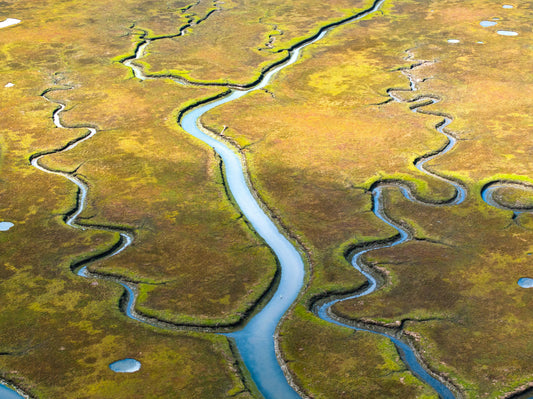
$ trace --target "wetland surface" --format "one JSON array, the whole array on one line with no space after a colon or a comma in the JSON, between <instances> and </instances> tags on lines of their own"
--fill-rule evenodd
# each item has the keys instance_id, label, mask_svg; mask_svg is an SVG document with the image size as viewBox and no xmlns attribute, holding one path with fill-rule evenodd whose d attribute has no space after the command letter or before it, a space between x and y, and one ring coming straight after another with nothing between
<instances>
[{"instance_id":1,"label":"wetland surface","mask_svg":"<svg viewBox=\"0 0 533 399\"><path fill-rule=\"evenodd\" d=\"M3 245L0 272L0 377L32 398L92 397L96 398L187 397L279 398L283 397L518 398L528 394L532 387L530 302L533 211L529 129L531 125L530 33L531 11L527 4L501 5L488 1L419 3L411 0L254 2L214 1L116 4L108 1L26 5L10 0L4 3L2 21L3 129L0 141L0 239ZM50 15L65 21L64 27L53 23ZM8 395L22 396L2 386Z\"/></svg>"}]
</instances>

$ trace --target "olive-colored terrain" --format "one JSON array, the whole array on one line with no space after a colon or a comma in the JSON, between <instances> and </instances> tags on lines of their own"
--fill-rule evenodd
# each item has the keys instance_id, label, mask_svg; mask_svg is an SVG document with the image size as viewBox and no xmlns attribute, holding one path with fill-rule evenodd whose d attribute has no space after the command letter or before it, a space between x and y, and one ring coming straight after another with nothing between
<instances>
[{"instance_id":1,"label":"olive-colored terrain","mask_svg":"<svg viewBox=\"0 0 533 399\"><path fill-rule=\"evenodd\" d=\"M20 18L22 23L0 30L1 121L0 150L0 219L16 225L0 235L0 376L35 398L182 398L257 397L253 384L246 381L226 338L200 329L230 328L243 322L261 305L276 281L277 263L269 249L248 226L226 190L219 160L211 148L188 136L176 122L180 109L226 91L225 84L248 85L257 80L264 68L286 57L287 50L322 27L370 6L370 1L141 1L76 0L27 2L2 1L0 18ZM454 196L453 187L415 169L414 160L443 147L447 139L434 128L443 117L411 112L409 99L431 94L441 101L423 109L455 119L448 128L460 139L452 151L430 162L427 169L463 182L469 191L466 202L456 206L426 206L408 201L396 189L386 189L385 213L409 226L416 239L396 247L371 252L364 258L386 277L383 287L370 296L337 304L333 312L344 318L403 329L429 368L455 385L461 398L500 398L533 384L531 317L528 311L533 292L515 284L519 277L531 277L532 216L494 208L481 200L481 187L494 180L531 182L532 75L531 2L516 2L511 10L489 0L455 1L386 0L381 11L366 19L339 27L319 42L306 48L298 62L280 73L266 88L209 112L202 123L232 141L244 153L253 187L282 225L301 243L309 258L307 284L298 302L281 326L281 352L295 381L311 398L430 398L436 395L407 370L389 339L336 327L317 318L310 309L315 301L326 294L354 291L366 281L345 259L350 246L397 234L372 214L369 188L377 181L392 179L408 182L422 201L440 203ZM29 162L31 154L57 149L86 132L77 125L96 126L98 134L71 150L46 156L41 162L51 169L73 171L89 185L88 203L77 222L89 225L126 228L134 232L134 244L118 255L89 264L88 269L135 283L139 291L137 312L176 324L169 332L133 321L120 312L119 301L124 291L116 282L77 277L69 268L74 262L101 253L116 244L119 234L100 229L74 229L64 224L64 215L76 207L76 187L69 180L34 169ZM511 207L531 205L530 191L507 188L498 191L498 201ZM140 81L124 63L146 39L151 40L140 60L135 60L152 79ZM139 373L114 374L107 364L128 356L142 361ZM424 61L409 71L416 80L417 92L400 91L403 102L389 101L388 88L410 89L404 69ZM60 119L69 129L55 128L51 116L56 107L40 94L55 87L46 96L67 106ZM499 29L519 32L513 37L497 35ZM478 22L492 19L499 25L483 28ZM197 83L182 86L172 78Z\"/></svg>"},{"instance_id":2,"label":"olive-colored terrain","mask_svg":"<svg viewBox=\"0 0 533 399\"><path fill-rule=\"evenodd\" d=\"M382 340L358 333L343 337L303 310L326 289L342 293L363 283L359 274L350 271L342 253L352 244L366 242L372 237L390 238L395 232L369 212L371 183L385 179L401 179L416 185L420 199L438 202L454 195L451 187L414 169L413 162L419 157L443 147L447 139L434 128L443 118L412 113L408 99L431 94L441 99L424 110L450 115L455 121L448 127L460 140L451 152L430 162L427 169L461 180L468 188L467 201L458 206L425 206L407 201L396 191L387 192L386 211L394 220L406 222L414 232L415 240L394 248L372 252L365 257L388 277L385 286L373 295L337 305L333 310L345 318L401 326L413 339L430 368L449 378L467 398L500 397L531 382L531 320L527 313L531 293L515 284L519 278L531 274L531 220L527 212L511 221L512 212L495 209L482 202L480 195L482 184L501 179L531 182L529 131L531 127L531 72L527 65L531 55L529 19L532 11L527 3L508 10L491 2L443 2L427 4L405 1L392 3L385 16L341 28L306 51L299 66L283 72L268 88L272 95L258 93L216 110L205 117L206 124L230 126L224 133L243 145L258 189L273 209L310 248L313 274L300 308L283 326L282 345L293 374L313 397L368 397L382 393L362 394L362 360L371 350L363 340ZM387 102L387 88L409 88L408 78L397 69L419 63L418 59L431 61L410 71L417 81L417 93L404 92L405 103ZM500 195L512 204L527 204L529 192L508 189ZM515 38L497 35L498 28L520 32ZM499 26L484 28L478 23L495 18ZM358 348L361 356L345 356L347 348Z\"/></svg>"}]
</instances>

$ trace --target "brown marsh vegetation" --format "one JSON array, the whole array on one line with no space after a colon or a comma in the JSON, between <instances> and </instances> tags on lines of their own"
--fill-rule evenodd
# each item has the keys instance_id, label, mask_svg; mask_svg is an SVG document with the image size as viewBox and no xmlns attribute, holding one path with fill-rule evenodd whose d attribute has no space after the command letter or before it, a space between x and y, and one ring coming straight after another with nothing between
<instances>
[{"instance_id":1,"label":"brown marsh vegetation","mask_svg":"<svg viewBox=\"0 0 533 399\"><path fill-rule=\"evenodd\" d=\"M264 66L283 58L283 50L327 24L370 4L362 1L217 1L72 1L2 2L2 16L22 19L23 23L0 31L2 91L0 218L16 224L10 231L1 233L0 374L36 397L120 398L125 397L249 397L225 338L201 333L163 332L128 320L117 308L122 289L113 283L80 279L69 272L71 262L110 247L118 238L110 232L73 230L62 224L62 216L75 206L75 185L32 168L27 160L32 153L59 147L85 131L56 129L50 120L54 107L39 95L45 88L70 86L74 89L49 94L68 105L62 116L65 125L94 124L100 130L94 138L69 152L45 158L50 168L76 170L90 185L89 205L80 218L84 223L125 226L135 230L135 244L117 257L91 265L94 270L140 282L139 311L174 322L199 325L236 324L271 284L277 267L272 254L248 228L227 196L214 152L190 138L176 125L175 116L187 103L222 92L223 88L181 86L166 78L141 82L116 60L132 55L143 29L151 37L177 34L186 24L185 35L152 42L141 65L154 75L174 74L194 81L245 84L255 80ZM531 322L527 311L532 292L517 287L516 279L528 275L532 221L526 213L511 221L511 212L491 208L480 200L481 185L498 178L530 180L531 75L528 71L531 5L524 2L510 11L491 1L429 1L387 0L383 14L341 28L304 51L301 61L280 74L268 88L209 113L203 123L233 139L243 149L256 190L285 226L303 242L310 255L309 281L300 302L282 326L281 348L296 381L313 397L432 397L432 392L407 371L388 340L334 327L314 317L308 307L317 294L354 290L365 282L343 257L347 246L396 234L371 213L368 189L373 182L390 177L410 181L422 199L440 201L454 194L449 186L419 172L412 164L417 157L442 147L446 141L433 127L442 118L411 113L408 104L384 103L388 87L409 87L399 68L413 64L405 59L409 48L416 59L434 61L415 70L420 93L438 95L443 101L429 108L455 117L450 129L461 139L454 150L429 164L431 169L462 180L468 186L469 200L457 207L430 207L410 203L394 191L387 192L387 210L392 218L409 223L418 239L394 248L370 253L366 258L388 275L385 287L371 296L338 305L334 310L342 316L393 325L403 321L429 367L453 380L468 398L499 397L531 381ZM114 374L106 367L111 361L132 356L143 362L141 372L127 376ZM528 203L525 193L502 189L502 201ZM499 17L497 27L482 28L478 21ZM519 31L517 38L496 35L498 28Z\"/></svg>"},{"instance_id":2,"label":"brown marsh vegetation","mask_svg":"<svg viewBox=\"0 0 533 399\"><path fill-rule=\"evenodd\" d=\"M417 157L442 147L446 139L433 128L442 118L411 113L408 104L392 103L376 106L385 100L387 87L408 87L408 81L397 69L414 63L403 60L409 48L415 59L433 61L412 71L418 79L418 93L438 95L442 101L426 109L453 116L454 122L449 127L460 139L454 150L429 164L429 169L459 179L468 185L469 199L460 206L440 208L409 203L396 192L387 193L387 211L395 220L404 221L414 229L416 240L400 246L371 253L366 258L387 274L387 285L371 296L336 305L335 312L349 318L393 325L412 318L404 324L431 368L447 376L463 389L467 397L499 397L529 382L532 371L528 359L531 322L526 313L531 294L516 284L517 279L528 274L531 237L529 215L525 214L512 222L512 213L489 207L479 199L482 183L501 178L528 181L531 168L528 151L531 97L526 95L532 79L523 68L532 52L527 47L528 34L523 9L506 10L491 2L430 2L426 4L393 1L385 16L344 27L305 52L300 65L283 73L268 89L272 95L258 93L214 111L205 118L208 124L230 126L225 132L243 145L259 190L279 215L305 242L311 251L313 271L302 305L325 290L342 292L361 284L361 279L342 257L344 247L376 237L390 237L394 232L369 212L370 200L366 189L377 179L400 178L414 183L421 198L438 201L454 194L445 186L411 166ZM282 345L294 375L316 397L370 397L361 393L365 383L355 376L340 384L338 360L333 353L345 354L345 345L362 354L369 363L367 340L381 340L358 333L348 341L298 307L283 327ZM495 17L502 28L520 32L515 41L496 34L496 28L481 28L479 21ZM509 189L499 195L508 201L528 204L527 193ZM361 373L361 356L347 356L341 364L354 373ZM394 388L383 396L413 397ZM387 362L376 360L376 371ZM447 39L459 39L460 43L448 43Z\"/></svg>"}]
</instances>

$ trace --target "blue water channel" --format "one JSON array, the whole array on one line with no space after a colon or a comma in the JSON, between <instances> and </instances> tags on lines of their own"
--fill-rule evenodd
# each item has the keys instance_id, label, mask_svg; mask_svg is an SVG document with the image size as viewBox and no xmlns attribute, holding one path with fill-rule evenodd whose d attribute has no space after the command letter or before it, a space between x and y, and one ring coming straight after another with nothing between
<instances>
[{"instance_id":1,"label":"blue water channel","mask_svg":"<svg viewBox=\"0 0 533 399\"><path fill-rule=\"evenodd\" d=\"M223 160L227 184L239 208L256 231L272 249L279 261L281 269L281 277L277 290L265 307L250 320L242 330L227 335L235 340L239 352L254 381L265 398L296 398L300 397L288 383L277 361L274 342L275 330L282 316L296 299L303 284L305 272L304 263L300 254L266 214L257 201L250 189L244 174L242 162L239 156L225 144L202 131L197 124L202 115L216 107L239 98L252 91L262 89L274 74L286 66L295 62L301 49L294 52L286 65L281 65L269 72L258 86L247 91L235 91L225 98L199 107L186 114L181 121L181 125L185 131L213 147Z\"/></svg>"},{"instance_id":2,"label":"blue water channel","mask_svg":"<svg viewBox=\"0 0 533 399\"><path fill-rule=\"evenodd\" d=\"M305 274L304 262L301 255L290 241L283 235L262 208L250 189L250 185L244 172L243 161L235 150L199 128L199 120L204 114L214 108L238 99L253 91L263 89L278 72L297 61L303 49L321 39L331 30L338 26L363 18L379 9L385 0L376 0L372 7L337 24L325 27L313 38L300 44L290 51L288 59L265 73L258 84L247 90L233 90L226 96L217 100L197 107L189 111L181 118L180 123L185 131L212 147L222 158L228 187L239 208L255 230L273 250L280 263L281 275L278 287L266 306L251 318L242 330L224 334L234 340L244 363L258 388L266 399L282 399L300 398L299 394L288 383L276 356L275 340L276 328L285 313L297 298L303 285ZM427 373L419 363L410 347L393 336L369 330L363 330L386 336L396 345L409 368L424 381L433 387L445 399L454 397L444 385ZM68 173L54 172L74 182L79 188L79 207L66 223L78 228L85 228L75 224L75 220L83 209L87 192L85 184ZM376 203L376 215L399 231L400 238L387 246L398 245L408 239L408 233L379 213L380 206L381 187L373 190L373 196ZM121 282L128 293L128 303L125 308L128 316L141 322L150 322L140 317L133 311L135 299L135 288L133 284ZM121 252L131 244L133 238L129 233L120 232L122 243L106 257L111 257ZM358 268L368 279L370 286L361 296L372 292L377 286L376 280L369 274ZM325 305L320 311L320 317L339 325L347 326L330 318ZM65 107L61 106L54 114L54 120L58 127L63 127L59 120L59 114ZM55 173L40 166L38 162L41 156L31 160L34 166L48 173ZM95 277L84 267L77 271L78 276ZM358 259L366 250L354 255L354 266L358 267ZM89 135L79 142L89 138L95 133L91 130ZM15 392L13 398L23 398ZM462 198L457 198L455 202L462 201ZM14 392L3 386L2 389ZM137 73L144 77L142 71Z\"/></svg>"},{"instance_id":3,"label":"blue water channel","mask_svg":"<svg viewBox=\"0 0 533 399\"><path fill-rule=\"evenodd\" d=\"M378 218L398 232L398 237L391 241L371 243L367 246L356 251L351 255L351 262L354 268L366 277L368 285L363 291L340 298L323 300L320 305L314 307L313 311L322 319L332 323L358 331L363 331L387 337L393 342L407 367L420 379L432 387L442 399L452 399L456 397L448 386L431 375L420 363L413 348L393 335L381 331L359 327L344 322L339 318L335 316L331 309L336 303L369 295L378 289L378 283L375 277L363 267L362 255L374 250L392 247L406 242L411 239L409 231L389 218L384 212L382 195L385 188L398 189L403 195L408 200L425 205L460 205L466 198L467 192L462 183L433 172L425 167L428 162L452 150L458 140L446 128L453 120L445 116L435 127L437 131L445 136L448 141L444 147L434 153L420 157L414 163L415 167L420 171L426 174L453 186L455 190L455 196L445 203L439 204L431 204L418 199L411 191L410 187L399 182L380 182L372 190L372 211ZM393 89L388 91L389 96L396 102L414 102L410 109L414 112L435 115L432 111L423 111L425 106L439 103L439 99L432 96L421 96L413 100L403 100L395 92L417 91L417 86L414 77L409 73L405 73L410 83L410 89Z\"/></svg>"},{"instance_id":4,"label":"blue water channel","mask_svg":"<svg viewBox=\"0 0 533 399\"><path fill-rule=\"evenodd\" d=\"M361 249L352 256L351 262L354 268L364 275L369 285L362 291L356 294L350 296L327 301L315 309L315 313L322 319L332 323L358 331L364 331L383 336L389 338L394 344L398 350L403 360L410 370L421 380L425 382L433 388L442 399L454 399L455 397L451 390L444 384L428 373L419 362L413 349L404 342L392 335L381 332L363 328L357 327L344 323L333 317L330 310L332 306L341 301L358 298L372 293L379 287L376 278L362 267L361 257L365 254L373 250L391 247L401 244L409 240L410 236L409 232L400 225L388 218L384 212L382 204L382 190L388 186L398 188L394 184L389 185L384 184L377 187L372 191L373 211L376 216L384 222L398 231L399 237L391 242ZM407 190L403 187L402 191Z\"/></svg>"},{"instance_id":5,"label":"blue water channel","mask_svg":"<svg viewBox=\"0 0 533 399\"><path fill-rule=\"evenodd\" d=\"M282 317L296 299L303 285L305 271L304 263L300 254L286 237L282 234L260 206L249 187L240 156L226 144L200 128L199 121L203 115L214 108L235 100L253 91L263 89L276 73L282 69L296 62L302 49L319 40L332 28L324 29L314 40L303 44L293 50L288 60L265 74L260 83L248 90L234 90L224 98L196 107L184 115L181 120L181 125L185 131L212 147L222 157L228 186L237 205L256 231L273 250L281 265L281 277L279 285L268 304L250 320L242 330L224 335L234 339L240 354L254 381L266 399L291 398L300 398L299 394L290 386L277 360L274 339L276 328ZM381 333L376 333L390 338L402 353L402 357L412 371L436 390L443 399L450 399L455 397L448 388L429 374L419 363L412 349L405 343L392 336ZM382 216L383 220L400 231L400 238L389 246L400 244L408 239L408 233ZM358 296L367 294L376 287L376 280L360 269L369 280L370 287ZM384 1L379 1L369 10L358 17L361 18L378 9ZM326 316L325 310L320 316L333 323L346 326ZM455 202L464 200L463 192L459 189L459 195ZM379 201L381 189L374 191L374 197ZM365 251L353 259L358 259Z\"/></svg>"}]
</instances>

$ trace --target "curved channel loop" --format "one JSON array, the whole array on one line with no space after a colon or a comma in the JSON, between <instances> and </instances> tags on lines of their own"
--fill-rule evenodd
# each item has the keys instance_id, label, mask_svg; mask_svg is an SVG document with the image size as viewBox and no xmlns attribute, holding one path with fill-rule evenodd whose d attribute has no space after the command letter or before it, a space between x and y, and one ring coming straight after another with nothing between
<instances>
[{"instance_id":1,"label":"curved channel loop","mask_svg":"<svg viewBox=\"0 0 533 399\"><path fill-rule=\"evenodd\" d=\"M140 34L138 34L139 40L134 51L133 55L124 57L120 61L122 64L131 69L134 76L142 81L152 79L170 79L179 84L186 85L209 86L225 86L227 84L194 82L178 75L170 74L147 74L140 65L134 62L144 57L146 49L151 43L160 40L177 38L186 34L187 30L204 22L213 14L220 10L220 5L219 0L214 0L212 5L216 8L210 10L202 17L195 17L190 16L187 22L183 25L179 27L177 33L173 34L150 36L147 30L139 29ZM199 2L181 9L182 13L187 11L199 3Z\"/></svg>"},{"instance_id":2,"label":"curved channel loop","mask_svg":"<svg viewBox=\"0 0 533 399\"><path fill-rule=\"evenodd\" d=\"M524 182L520 182L511 180L495 180L484 185L481 190L481 198L489 205L496 208L508 211L512 211L513 213L512 219L515 220L523 213L529 213L533 212L533 206L517 205L512 206L501 202L496 195L499 189L511 189L523 191L533 191L533 184L529 184Z\"/></svg>"},{"instance_id":3,"label":"curved channel loop","mask_svg":"<svg viewBox=\"0 0 533 399\"><path fill-rule=\"evenodd\" d=\"M55 127L63 129L74 129L83 128L88 129L84 134L55 149L32 154L29 158L30 165L43 172L63 177L77 186L76 202L74 207L64 215L63 220L68 226L82 230L93 230L114 232L119 234L120 238L112 247L88 258L71 264L71 270L78 275L89 278L110 279L120 284L126 289L133 284L124 280L92 273L87 270L88 265L98 260L110 258L125 250L133 242L134 236L132 230L110 226L81 224L77 221L78 217L82 213L86 206L88 190L88 185L75 171L69 172L49 168L40 162L49 155L62 153L73 149L83 142L93 137L98 132L97 128L90 125L66 126L62 124L60 116L67 106L62 102L50 99L46 94L56 91L70 90L72 87L59 87L47 89L40 95L49 102L59 105L53 112L52 117ZM6 384L0 382L0 397L31 398L28 394L17 388L13 390L9 389Z\"/></svg>"},{"instance_id":4,"label":"curved channel loop","mask_svg":"<svg viewBox=\"0 0 533 399\"><path fill-rule=\"evenodd\" d=\"M89 186L75 171L69 172L53 169L43 165L41 161L48 155L62 153L71 150L83 142L88 140L98 133L98 128L88 125L67 126L62 123L60 114L66 109L65 103L47 98L47 93L62 90L67 90L71 88L52 88L43 92L42 97L58 106L53 113L53 120L56 127L61 129L82 128L88 129L86 133L53 150L45 151L33 154L29 158L31 165L43 172L60 176L67 179L78 187L75 207L65 214L63 220L68 226L82 230L92 230L113 232L119 234L119 239L109 248L100 253L72 263L70 267L75 274L82 277L108 280L119 284L126 290L120 302L120 307L127 316L137 321L164 329L184 329L209 332L221 331L219 329L189 325L178 325L142 315L135 311L135 304L138 290L137 286L138 282L115 276L92 272L88 270L88 266L97 261L108 259L121 253L133 244L135 238L133 229L121 228L115 226L95 225L90 225L78 222L78 218L86 208Z\"/></svg>"},{"instance_id":5,"label":"curved channel loop","mask_svg":"<svg viewBox=\"0 0 533 399\"><path fill-rule=\"evenodd\" d=\"M432 111L422 110L425 106L435 104L440 101L438 97L433 95L421 95L409 100L403 100L398 92L414 92L418 90L415 79L411 72L415 68L429 62L423 60L402 71L409 80L409 89L396 89L392 88L387 90L390 99L382 104L392 101L403 103L412 103L410 109L414 112L443 117L443 120L435 125L435 129L447 138L447 143L441 148L417 158L414 163L417 169L426 174L453 186L455 190L454 196L450 199L438 202L423 201L414 194L412 188L409 184L399 180L390 181L384 180L374 183L370 188L372 199L372 210L375 215L386 224L397 230L398 234L391 239L371 242L353 249L347 257L355 269L365 276L367 283L358 291L339 296L334 294L315 300L311 307L313 312L319 317L328 322L358 331L363 331L387 337L396 347L402 359L411 372L434 389L442 399L453 399L460 395L459 390L443 378L430 370L423 361L410 341L406 340L402 329L394 329L373 325L360 321L346 319L336 315L332 308L336 303L366 296L376 291L384 279L377 271L363 262L363 255L375 250L393 247L413 239L413 234L407 226L393 220L386 215L383 198L383 190L388 189L399 189L406 199L423 205L440 206L460 205L465 199L467 192L466 187L463 183L429 170L426 165L429 161L447 153L455 146L457 140L454 134L445 128L454 120L449 116Z\"/></svg>"}]
</instances>

